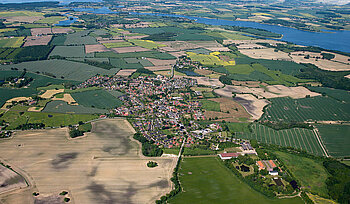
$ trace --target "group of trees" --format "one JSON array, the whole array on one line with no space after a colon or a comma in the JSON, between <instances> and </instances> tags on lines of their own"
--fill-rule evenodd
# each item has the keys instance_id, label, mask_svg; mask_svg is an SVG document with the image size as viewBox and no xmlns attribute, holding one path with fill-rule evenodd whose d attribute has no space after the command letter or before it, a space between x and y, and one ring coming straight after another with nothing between
<instances>
[{"instance_id":1,"label":"group of trees","mask_svg":"<svg viewBox=\"0 0 350 204\"><path fill-rule=\"evenodd\" d=\"M158 146L154 144L154 142L149 141L140 133L135 133L133 137L135 139L142 143L142 152L144 156L154 157L161 156L163 154L163 150L158 147Z\"/></svg>"},{"instance_id":2,"label":"group of trees","mask_svg":"<svg viewBox=\"0 0 350 204\"><path fill-rule=\"evenodd\" d=\"M261 121L260 123L265 126L272 128L276 130L290 129L293 128L300 128L313 129L313 126L307 123L299 122L290 122L276 121L278 122L269 121L265 120L267 121Z\"/></svg>"},{"instance_id":3,"label":"group of trees","mask_svg":"<svg viewBox=\"0 0 350 204\"><path fill-rule=\"evenodd\" d=\"M221 75L219 78L219 81L224 84L228 85L232 85L232 81L229 77L225 75Z\"/></svg>"},{"instance_id":4,"label":"group of trees","mask_svg":"<svg viewBox=\"0 0 350 204\"><path fill-rule=\"evenodd\" d=\"M23 130L34 129L41 129L45 128L45 124L41 123L25 123L27 124L22 124L16 127L15 129Z\"/></svg>"}]
</instances>

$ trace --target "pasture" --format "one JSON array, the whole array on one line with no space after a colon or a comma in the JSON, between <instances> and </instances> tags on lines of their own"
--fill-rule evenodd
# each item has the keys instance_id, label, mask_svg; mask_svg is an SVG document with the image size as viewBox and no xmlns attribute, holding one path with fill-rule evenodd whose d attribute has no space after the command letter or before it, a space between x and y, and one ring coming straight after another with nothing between
<instances>
[{"instance_id":1,"label":"pasture","mask_svg":"<svg viewBox=\"0 0 350 204\"><path fill-rule=\"evenodd\" d=\"M11 164L24 170L30 177L30 183L36 186L30 190L47 196L60 194L63 190L68 191L71 202L88 204L103 203L151 203L162 196L171 191L170 180L175 163L173 158L151 158L159 165L154 168L148 168L146 164L150 160L140 155L140 145L132 139L133 130L128 122L123 120L104 120L92 123L92 133L87 133L86 137L70 139L65 128L18 132L15 137L0 143L0 154ZM26 198L22 192L17 192L5 197L1 197L2 202L9 203L11 199L17 199L17 203L26 203L34 197L30 192Z\"/></svg>"},{"instance_id":2,"label":"pasture","mask_svg":"<svg viewBox=\"0 0 350 204\"><path fill-rule=\"evenodd\" d=\"M83 45L98 44L95 38L91 36L87 35L91 32L87 30L83 31L82 31L66 35L66 41L65 39L64 45Z\"/></svg>"},{"instance_id":3,"label":"pasture","mask_svg":"<svg viewBox=\"0 0 350 204\"><path fill-rule=\"evenodd\" d=\"M10 38L0 39L0 48L7 47L12 48L16 48L20 47L23 43L24 37L12 37Z\"/></svg>"},{"instance_id":4,"label":"pasture","mask_svg":"<svg viewBox=\"0 0 350 204\"><path fill-rule=\"evenodd\" d=\"M118 72L120 69L112 69L108 70L82 63L75 62L63 60L44 60L38 61L25 62L17 64L9 65L0 65L0 69L9 70L14 67L20 69L18 70L22 70L25 68L30 72L38 72L45 75L56 78L62 78L62 76L65 80L80 81L84 81L97 74L106 75L112 75Z\"/></svg>"},{"instance_id":5,"label":"pasture","mask_svg":"<svg viewBox=\"0 0 350 204\"><path fill-rule=\"evenodd\" d=\"M220 103L216 102L217 101L205 100L201 100L202 108L204 108L206 110L211 111L215 111L220 112Z\"/></svg>"},{"instance_id":6,"label":"pasture","mask_svg":"<svg viewBox=\"0 0 350 204\"><path fill-rule=\"evenodd\" d=\"M104 90L91 90L93 91L88 91L73 93L71 94L73 98L77 101L77 103L86 107L90 107L104 109L111 109L119 106L123 104L122 101L121 101L114 96L108 92Z\"/></svg>"},{"instance_id":7,"label":"pasture","mask_svg":"<svg viewBox=\"0 0 350 204\"><path fill-rule=\"evenodd\" d=\"M261 125L257 123L253 123L251 126L252 133L238 133L234 136L238 138L249 139L255 139L263 143L269 144L273 144L286 147L292 147L306 151L311 154L318 155L325 155L321 147L313 130L306 129L302 128L296 128L280 130L275 130L271 128Z\"/></svg>"},{"instance_id":8,"label":"pasture","mask_svg":"<svg viewBox=\"0 0 350 204\"><path fill-rule=\"evenodd\" d=\"M160 47L164 47L167 45L162 44L149 40L145 40L133 39L129 39L128 42L129 42L137 46L138 46L148 49L155 49Z\"/></svg>"},{"instance_id":9,"label":"pasture","mask_svg":"<svg viewBox=\"0 0 350 204\"><path fill-rule=\"evenodd\" d=\"M267 107L265 114L262 116L261 120L280 121L339 121L350 121L350 106L332 98L320 96L315 96L317 97L296 99L286 98L276 98L270 99L271 105Z\"/></svg>"},{"instance_id":10,"label":"pasture","mask_svg":"<svg viewBox=\"0 0 350 204\"><path fill-rule=\"evenodd\" d=\"M350 125L331 125L321 124L316 126L318 130L318 133L322 140L329 154L334 157L341 157L350 156L350 139L349 135L350 131Z\"/></svg>"},{"instance_id":11,"label":"pasture","mask_svg":"<svg viewBox=\"0 0 350 204\"><path fill-rule=\"evenodd\" d=\"M278 203L304 203L299 197L288 199L270 199L252 189L245 183L241 181L229 170L222 164L217 157L197 158L187 158L185 157L181 163L179 173L179 177L181 185L184 190L168 202L171 203L237 203L244 201L244 203L267 203L271 204Z\"/></svg>"},{"instance_id":12,"label":"pasture","mask_svg":"<svg viewBox=\"0 0 350 204\"><path fill-rule=\"evenodd\" d=\"M296 155L283 152L274 152L277 156L286 166L290 171L296 178L299 184L303 187L313 192L322 196L328 196L328 192L326 183L325 183L328 176L328 172L326 170L323 166L322 161L319 161L304 157Z\"/></svg>"}]
</instances>

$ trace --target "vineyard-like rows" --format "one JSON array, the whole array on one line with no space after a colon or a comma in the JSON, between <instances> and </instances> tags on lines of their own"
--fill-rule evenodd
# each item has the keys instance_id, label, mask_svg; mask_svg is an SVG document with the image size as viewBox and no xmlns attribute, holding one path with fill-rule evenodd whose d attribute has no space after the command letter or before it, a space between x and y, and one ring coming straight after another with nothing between
<instances>
[{"instance_id":1,"label":"vineyard-like rows","mask_svg":"<svg viewBox=\"0 0 350 204\"><path fill-rule=\"evenodd\" d=\"M350 121L350 107L348 104L340 102L332 98L328 97L318 96L319 97L305 98L299 99L283 98L279 98L271 99L272 103L266 110L265 114L262 116L262 120L277 121L339 121Z\"/></svg>"},{"instance_id":2,"label":"vineyard-like rows","mask_svg":"<svg viewBox=\"0 0 350 204\"><path fill-rule=\"evenodd\" d=\"M278 131L268 127L255 123L251 125L252 133L236 133L236 138L249 139L255 139L260 142L270 144L274 144L287 147L292 147L303 150L315 155L325 155L321 147L313 130L306 129L302 128L296 128L281 130Z\"/></svg>"}]
</instances>

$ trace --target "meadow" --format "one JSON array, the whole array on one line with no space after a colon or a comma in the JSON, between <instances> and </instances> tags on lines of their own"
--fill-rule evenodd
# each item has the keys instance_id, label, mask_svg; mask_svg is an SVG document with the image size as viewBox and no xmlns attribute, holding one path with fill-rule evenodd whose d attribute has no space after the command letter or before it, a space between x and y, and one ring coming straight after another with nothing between
<instances>
[{"instance_id":1,"label":"meadow","mask_svg":"<svg viewBox=\"0 0 350 204\"><path fill-rule=\"evenodd\" d=\"M10 38L2 39L0 41L0 48L7 47L13 48L17 48L21 46L23 43L24 37L14 37Z\"/></svg>"},{"instance_id":2,"label":"meadow","mask_svg":"<svg viewBox=\"0 0 350 204\"><path fill-rule=\"evenodd\" d=\"M326 180L328 176L327 170L323 167L322 161L319 161L304 157L296 155L283 152L274 152L277 156L286 166L289 169L293 176L295 176L298 182L306 189L319 195L328 197L328 192L326 184Z\"/></svg>"},{"instance_id":3,"label":"meadow","mask_svg":"<svg viewBox=\"0 0 350 204\"><path fill-rule=\"evenodd\" d=\"M95 38L91 36L87 35L91 32L88 30L84 30L86 31L82 31L66 35L66 39L64 43L64 45L83 45L98 44Z\"/></svg>"},{"instance_id":4,"label":"meadow","mask_svg":"<svg viewBox=\"0 0 350 204\"><path fill-rule=\"evenodd\" d=\"M144 68L144 66L140 63L128 63L125 59L130 59L128 58L122 59L124 58L110 58L109 60L111 65L118 68L123 69L133 69ZM96 59L98 59L97 57Z\"/></svg>"},{"instance_id":5,"label":"meadow","mask_svg":"<svg viewBox=\"0 0 350 204\"><path fill-rule=\"evenodd\" d=\"M124 47L128 47L133 46L133 44L129 42L115 42L111 43L103 43L103 45L107 48L115 48Z\"/></svg>"},{"instance_id":6,"label":"meadow","mask_svg":"<svg viewBox=\"0 0 350 204\"><path fill-rule=\"evenodd\" d=\"M47 17L34 22L34 23L45 24L56 24L60 21L67 19L66 17L62 16L49 16L51 17Z\"/></svg>"},{"instance_id":7,"label":"meadow","mask_svg":"<svg viewBox=\"0 0 350 204\"><path fill-rule=\"evenodd\" d=\"M324 144L329 154L334 157L349 157L350 155L350 139L349 135L350 131L350 125L331 125L319 124L321 125L316 125L316 126Z\"/></svg>"},{"instance_id":8,"label":"meadow","mask_svg":"<svg viewBox=\"0 0 350 204\"><path fill-rule=\"evenodd\" d=\"M154 42L155 41L147 40L131 39L128 40L128 41L133 44L137 46L138 46L148 49L153 49L161 47L165 47L166 45Z\"/></svg>"},{"instance_id":9,"label":"meadow","mask_svg":"<svg viewBox=\"0 0 350 204\"><path fill-rule=\"evenodd\" d=\"M77 101L77 103L86 107L90 107L104 109L111 109L119 106L123 104L122 102L111 94L104 90L91 90L93 91L88 91L73 93L71 94L73 98Z\"/></svg>"},{"instance_id":10,"label":"meadow","mask_svg":"<svg viewBox=\"0 0 350 204\"><path fill-rule=\"evenodd\" d=\"M278 203L304 203L299 197L288 199L270 199L252 189L245 183L241 181L221 163L217 157L197 158L187 158L185 157L181 163L179 173L179 178L183 191L168 202L171 203L237 203L267 203L271 204Z\"/></svg>"},{"instance_id":11,"label":"meadow","mask_svg":"<svg viewBox=\"0 0 350 204\"><path fill-rule=\"evenodd\" d=\"M269 105L261 119L261 120L280 121L306 121L350 121L350 106L339 101L329 97L317 96L318 97L296 99L286 98L276 98L270 99L273 104Z\"/></svg>"},{"instance_id":12,"label":"meadow","mask_svg":"<svg viewBox=\"0 0 350 204\"><path fill-rule=\"evenodd\" d=\"M290 129L278 130L278 131L268 127L255 123L253 123L250 127L252 131L251 133L247 132L243 133L235 133L235 137L239 138L248 139L255 139L263 143L270 144L274 144L286 147L292 147L303 150L315 155L325 155L317 139L315 134L312 130L301 128L294 128Z\"/></svg>"},{"instance_id":13,"label":"meadow","mask_svg":"<svg viewBox=\"0 0 350 204\"><path fill-rule=\"evenodd\" d=\"M202 104L202 108L204 108L206 110L211 111L215 111L220 112L220 103L214 101L206 100L202 100L200 101Z\"/></svg>"}]
</instances>

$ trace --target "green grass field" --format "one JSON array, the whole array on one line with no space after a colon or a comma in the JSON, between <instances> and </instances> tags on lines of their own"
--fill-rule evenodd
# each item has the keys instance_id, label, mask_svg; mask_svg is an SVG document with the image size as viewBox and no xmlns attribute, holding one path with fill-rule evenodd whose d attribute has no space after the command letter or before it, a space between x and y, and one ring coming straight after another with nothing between
<instances>
[{"instance_id":1,"label":"green grass field","mask_svg":"<svg viewBox=\"0 0 350 204\"><path fill-rule=\"evenodd\" d=\"M125 61L130 64L133 63L139 63L143 66L147 67L148 66L154 66L149 60L140 58L124 58Z\"/></svg>"},{"instance_id":2,"label":"green grass field","mask_svg":"<svg viewBox=\"0 0 350 204\"><path fill-rule=\"evenodd\" d=\"M202 107L206 110L211 111L215 111L220 112L220 103L214 101L206 100L201 100L200 102L202 103Z\"/></svg>"},{"instance_id":3,"label":"green grass field","mask_svg":"<svg viewBox=\"0 0 350 204\"><path fill-rule=\"evenodd\" d=\"M24 37L11 37L13 38L1 39L0 42L0 48L5 47L15 48L20 47L23 43Z\"/></svg>"},{"instance_id":4,"label":"green grass field","mask_svg":"<svg viewBox=\"0 0 350 204\"><path fill-rule=\"evenodd\" d=\"M303 187L322 196L328 196L328 191L325 182L328 176L327 170L323 167L322 161L317 161L312 159L291 154L282 152L274 152L283 162L286 166L296 178Z\"/></svg>"},{"instance_id":5,"label":"green grass field","mask_svg":"<svg viewBox=\"0 0 350 204\"><path fill-rule=\"evenodd\" d=\"M57 127L71 125L78 124L79 121L83 121L83 122L92 120L97 118L99 117L95 115L85 114L70 114L54 113L32 112L24 112L21 116L19 111L8 111L0 118L3 120L10 123L10 124L6 129L11 130L9 129L14 129L20 125L22 124L31 123L43 123L48 127Z\"/></svg>"},{"instance_id":6,"label":"green grass field","mask_svg":"<svg viewBox=\"0 0 350 204\"><path fill-rule=\"evenodd\" d=\"M212 150L203 149L199 148L185 148L183 154L183 155L188 156L206 155L212 155L216 154L216 152Z\"/></svg>"},{"instance_id":7,"label":"green grass field","mask_svg":"<svg viewBox=\"0 0 350 204\"><path fill-rule=\"evenodd\" d=\"M119 106L122 105L122 101L121 101L106 91L104 90L95 90L91 91L87 91L74 93L71 94L74 99L78 102L78 104L82 105L86 107L91 107L103 109L111 109Z\"/></svg>"},{"instance_id":8,"label":"green grass field","mask_svg":"<svg viewBox=\"0 0 350 204\"><path fill-rule=\"evenodd\" d=\"M55 46L55 47L52 51L49 56L58 56L65 57L78 58L89 57L93 57L93 53L85 54L85 50L84 46Z\"/></svg>"},{"instance_id":9,"label":"green grass field","mask_svg":"<svg viewBox=\"0 0 350 204\"><path fill-rule=\"evenodd\" d=\"M280 121L328 121L350 121L350 108L349 104L343 103L336 100L332 98L328 97L316 96L318 97L296 99L286 98L279 98L269 99L272 103L266 110L265 114L262 116L261 120Z\"/></svg>"},{"instance_id":10,"label":"green grass field","mask_svg":"<svg viewBox=\"0 0 350 204\"><path fill-rule=\"evenodd\" d=\"M144 66L140 63L129 63L125 61L127 60L120 58L110 58L110 64L114 66L115 67L122 69L133 69L144 68Z\"/></svg>"},{"instance_id":11,"label":"green grass field","mask_svg":"<svg viewBox=\"0 0 350 204\"><path fill-rule=\"evenodd\" d=\"M184 158L180 165L179 176L181 185L183 188L182 192L169 201L169 203L206 203L210 204L215 203L266 203L271 204L278 203L285 204L289 203L294 204L303 202L299 197L288 199L270 199L250 188L248 185L241 181L220 162L217 157L209 157L207 158Z\"/></svg>"},{"instance_id":12,"label":"green grass field","mask_svg":"<svg viewBox=\"0 0 350 204\"><path fill-rule=\"evenodd\" d=\"M339 157L350 156L350 139L349 135L350 131L350 125L327 125L319 124L321 125L316 125L317 128L325 146L329 154L334 157Z\"/></svg>"},{"instance_id":13,"label":"green grass field","mask_svg":"<svg viewBox=\"0 0 350 204\"><path fill-rule=\"evenodd\" d=\"M240 64L242 65L228 66L224 67L227 69L229 73L234 74L245 74L247 75L254 71L254 69L248 64Z\"/></svg>"},{"instance_id":14,"label":"green grass field","mask_svg":"<svg viewBox=\"0 0 350 204\"><path fill-rule=\"evenodd\" d=\"M178 155L179 154L179 150L181 149L170 148L172 149L165 148L164 150L163 148L163 153L166 154L173 154Z\"/></svg>"},{"instance_id":15,"label":"green grass field","mask_svg":"<svg viewBox=\"0 0 350 204\"><path fill-rule=\"evenodd\" d=\"M0 65L0 69L9 70L14 67L20 69L18 70L22 70L25 68L30 72L40 72L40 74L49 75L47 74L54 75L58 79L62 77L66 80L79 81L83 81L97 74L106 75L112 75L118 72L120 69L112 69L108 70L89 65L88 64L69 61L63 60L43 60L41 61L37 61L25 62L17 64L9 65Z\"/></svg>"},{"instance_id":16,"label":"green grass field","mask_svg":"<svg viewBox=\"0 0 350 204\"><path fill-rule=\"evenodd\" d=\"M129 47L134 46L132 43L128 42L116 42L112 43L104 43L103 45L107 48L114 48L125 47Z\"/></svg>"},{"instance_id":17,"label":"green grass field","mask_svg":"<svg viewBox=\"0 0 350 204\"><path fill-rule=\"evenodd\" d=\"M48 24L56 24L60 21L67 19L66 17L62 16L52 16L48 17L41 19L37 21L35 21L35 23Z\"/></svg>"},{"instance_id":18,"label":"green grass field","mask_svg":"<svg viewBox=\"0 0 350 204\"><path fill-rule=\"evenodd\" d=\"M64 45L85 45L94 44L98 44L95 38L91 36L88 35L90 31L89 30L86 30L82 31L66 35L66 41L65 39Z\"/></svg>"},{"instance_id":19,"label":"green grass field","mask_svg":"<svg viewBox=\"0 0 350 204\"><path fill-rule=\"evenodd\" d=\"M147 40L131 39L128 40L128 41L133 44L137 46L138 46L148 49L153 49L166 46L166 45L154 42L155 41Z\"/></svg>"},{"instance_id":20,"label":"green grass field","mask_svg":"<svg viewBox=\"0 0 350 204\"><path fill-rule=\"evenodd\" d=\"M248 139L255 139L261 142L268 144L274 144L287 147L292 147L303 150L315 155L325 155L317 139L315 134L312 130L300 128L296 128L281 130L277 131L271 128L255 123L251 125L252 132L235 133L235 137L239 138Z\"/></svg>"}]
</instances>

